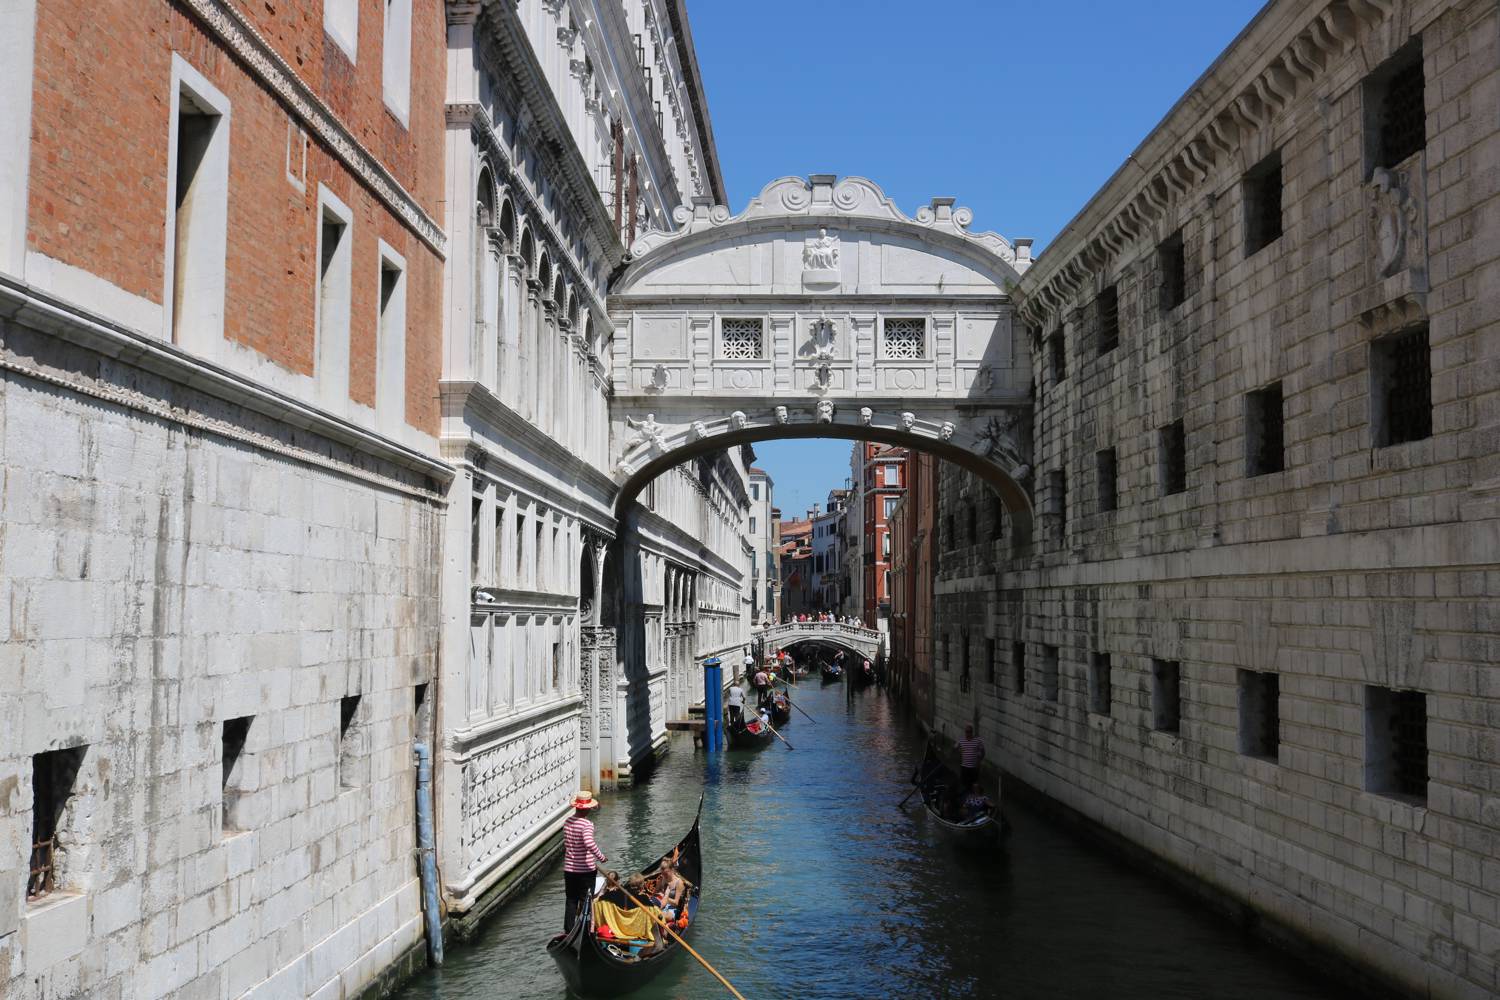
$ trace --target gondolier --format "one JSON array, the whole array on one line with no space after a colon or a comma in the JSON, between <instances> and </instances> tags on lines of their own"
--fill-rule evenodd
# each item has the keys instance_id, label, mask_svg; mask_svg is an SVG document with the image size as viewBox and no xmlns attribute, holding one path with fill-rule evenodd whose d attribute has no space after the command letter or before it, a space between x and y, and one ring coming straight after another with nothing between
<instances>
[{"instance_id":1,"label":"gondolier","mask_svg":"<svg viewBox=\"0 0 1500 1000\"><path fill-rule=\"evenodd\" d=\"M964 738L957 743L960 765L959 788L967 791L978 779L980 766L985 756L985 748L983 742L975 734L973 724L966 724Z\"/></svg>"},{"instance_id":2,"label":"gondolier","mask_svg":"<svg viewBox=\"0 0 1500 1000\"><path fill-rule=\"evenodd\" d=\"M574 813L563 825L565 855L564 859L565 905L564 934L571 930L583 905L592 893L595 883L597 865L607 862L607 858L597 846L594 835L594 825L587 815L600 804L588 790L580 790L572 802Z\"/></svg>"},{"instance_id":3,"label":"gondolier","mask_svg":"<svg viewBox=\"0 0 1500 1000\"><path fill-rule=\"evenodd\" d=\"M744 689L739 682L735 681L730 687L726 696L726 702L730 723L737 726L743 724L743 708L745 697Z\"/></svg>"}]
</instances>

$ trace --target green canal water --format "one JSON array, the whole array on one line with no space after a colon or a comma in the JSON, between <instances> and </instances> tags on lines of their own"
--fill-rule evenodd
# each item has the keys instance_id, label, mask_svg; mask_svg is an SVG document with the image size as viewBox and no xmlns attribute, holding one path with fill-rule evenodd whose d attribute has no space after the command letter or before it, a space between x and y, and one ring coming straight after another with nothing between
<instances>
[{"instance_id":1,"label":"green canal water","mask_svg":"<svg viewBox=\"0 0 1500 1000\"><path fill-rule=\"evenodd\" d=\"M705 867L701 913L688 941L750 1000L762 998L1171 998L1305 998L1342 996L1328 981L1181 895L1012 800L1004 804L1013 831L998 851L979 853L954 847L916 808L899 809L921 740L883 693L803 682L794 698L818 723L796 714L783 733L794 747L706 756L681 735L648 781L631 790L604 795L595 821L601 846L619 872L633 871L668 849L689 826L702 793ZM561 927L563 890L560 865L487 924L475 942L450 949L444 967L423 973L398 995L406 1000L508 1000L570 996L543 945ZM680 953L658 979L635 995L642 1000L714 998L729 994L689 956Z\"/></svg>"}]
</instances>

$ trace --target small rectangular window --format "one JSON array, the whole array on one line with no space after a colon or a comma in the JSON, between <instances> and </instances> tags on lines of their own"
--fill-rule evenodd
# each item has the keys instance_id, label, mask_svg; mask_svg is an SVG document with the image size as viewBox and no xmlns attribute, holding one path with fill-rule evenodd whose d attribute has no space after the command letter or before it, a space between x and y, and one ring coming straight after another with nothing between
<instances>
[{"instance_id":1,"label":"small rectangular window","mask_svg":"<svg viewBox=\"0 0 1500 1000\"><path fill-rule=\"evenodd\" d=\"M1371 343L1371 393L1373 416L1373 439L1377 448L1428 438L1432 433L1431 361L1428 325L1424 325L1376 339Z\"/></svg>"},{"instance_id":2,"label":"small rectangular window","mask_svg":"<svg viewBox=\"0 0 1500 1000\"><path fill-rule=\"evenodd\" d=\"M384 0L384 24L382 74L384 102L400 122L407 124L410 104L411 52L411 21L412 11L411 0Z\"/></svg>"},{"instance_id":3,"label":"small rectangular window","mask_svg":"<svg viewBox=\"0 0 1500 1000\"><path fill-rule=\"evenodd\" d=\"M360 694L341 697L337 767L340 789L356 788L360 783L359 766L362 749L360 745L361 726L358 716L361 700Z\"/></svg>"},{"instance_id":4,"label":"small rectangular window","mask_svg":"<svg viewBox=\"0 0 1500 1000\"><path fill-rule=\"evenodd\" d=\"M1119 342L1119 307L1117 286L1111 285L1101 291L1095 302L1096 308L1098 335L1097 344L1100 357L1115 349Z\"/></svg>"},{"instance_id":5,"label":"small rectangular window","mask_svg":"<svg viewBox=\"0 0 1500 1000\"><path fill-rule=\"evenodd\" d=\"M920 360L926 357L925 342L926 320L918 318L888 318L883 321L884 358L895 360Z\"/></svg>"},{"instance_id":6,"label":"small rectangular window","mask_svg":"<svg viewBox=\"0 0 1500 1000\"><path fill-rule=\"evenodd\" d=\"M1276 760L1279 753L1279 678L1276 673L1238 669L1237 674L1238 684L1239 752L1245 755Z\"/></svg>"},{"instance_id":7,"label":"small rectangular window","mask_svg":"<svg viewBox=\"0 0 1500 1000\"><path fill-rule=\"evenodd\" d=\"M1004 534L1004 503L998 495L993 495L991 499L991 527L992 537L997 540L1002 538Z\"/></svg>"},{"instance_id":8,"label":"small rectangular window","mask_svg":"<svg viewBox=\"0 0 1500 1000\"><path fill-rule=\"evenodd\" d=\"M1393 168L1425 148L1426 134L1425 81L1422 43L1420 37L1410 41L1367 77L1364 87L1365 124L1371 167Z\"/></svg>"},{"instance_id":9,"label":"small rectangular window","mask_svg":"<svg viewBox=\"0 0 1500 1000\"><path fill-rule=\"evenodd\" d=\"M351 213L329 191L320 188L321 211L319 218L318 245L319 262L317 296L317 381L322 402L339 410L347 405L349 386L350 340L350 308L352 261L350 230Z\"/></svg>"},{"instance_id":10,"label":"small rectangular window","mask_svg":"<svg viewBox=\"0 0 1500 1000\"><path fill-rule=\"evenodd\" d=\"M432 716L431 705L428 698L429 690L429 684L425 682L415 685L414 690L413 733L415 739L422 740L430 740Z\"/></svg>"},{"instance_id":11,"label":"small rectangular window","mask_svg":"<svg viewBox=\"0 0 1500 1000\"><path fill-rule=\"evenodd\" d=\"M977 513L976 505L971 502L964 505L966 530L965 539L971 544L978 541Z\"/></svg>"},{"instance_id":12,"label":"small rectangular window","mask_svg":"<svg viewBox=\"0 0 1500 1000\"><path fill-rule=\"evenodd\" d=\"M1115 511L1118 507L1117 452L1115 448L1108 448L1096 452L1096 473L1100 511L1105 512Z\"/></svg>"},{"instance_id":13,"label":"small rectangular window","mask_svg":"<svg viewBox=\"0 0 1500 1000\"><path fill-rule=\"evenodd\" d=\"M1088 679L1088 697L1089 711L1094 714L1107 715L1111 714L1112 691L1111 680L1111 654L1095 652L1091 655Z\"/></svg>"},{"instance_id":14,"label":"small rectangular window","mask_svg":"<svg viewBox=\"0 0 1500 1000\"><path fill-rule=\"evenodd\" d=\"M1058 701L1059 649L1054 645L1043 645L1040 675L1041 696L1044 701L1054 702Z\"/></svg>"},{"instance_id":15,"label":"small rectangular window","mask_svg":"<svg viewBox=\"0 0 1500 1000\"><path fill-rule=\"evenodd\" d=\"M1245 425L1246 475L1252 477L1281 471L1285 468L1284 449L1284 425L1282 383L1278 381L1261 389L1247 393L1245 399Z\"/></svg>"},{"instance_id":16,"label":"small rectangular window","mask_svg":"<svg viewBox=\"0 0 1500 1000\"><path fill-rule=\"evenodd\" d=\"M32 841L26 895L28 901L40 899L55 890L64 887L61 872L63 856L68 847L66 833L65 812L74 793L76 780L88 747L77 747L43 752L32 756Z\"/></svg>"},{"instance_id":17,"label":"small rectangular window","mask_svg":"<svg viewBox=\"0 0 1500 1000\"><path fill-rule=\"evenodd\" d=\"M1186 490L1186 458L1184 422L1180 419L1159 429L1159 461L1162 495L1164 496L1182 493Z\"/></svg>"},{"instance_id":18,"label":"small rectangular window","mask_svg":"<svg viewBox=\"0 0 1500 1000\"><path fill-rule=\"evenodd\" d=\"M763 320L756 318L726 318L721 321L721 358L728 360L759 360L763 358Z\"/></svg>"},{"instance_id":19,"label":"small rectangular window","mask_svg":"<svg viewBox=\"0 0 1500 1000\"><path fill-rule=\"evenodd\" d=\"M1067 373L1065 346L1063 334L1060 330L1046 339L1050 378L1054 385L1060 384L1066 379Z\"/></svg>"},{"instance_id":20,"label":"small rectangular window","mask_svg":"<svg viewBox=\"0 0 1500 1000\"><path fill-rule=\"evenodd\" d=\"M1052 517L1052 530L1054 539L1060 539L1065 536L1067 515L1067 483L1065 470L1053 470L1048 473L1049 511Z\"/></svg>"},{"instance_id":21,"label":"small rectangular window","mask_svg":"<svg viewBox=\"0 0 1500 1000\"><path fill-rule=\"evenodd\" d=\"M173 184L169 223L170 286L167 305L172 341L180 346L207 353L223 335L227 236L229 149L228 101L176 56L173 65L178 76L174 132Z\"/></svg>"},{"instance_id":22,"label":"small rectangular window","mask_svg":"<svg viewBox=\"0 0 1500 1000\"><path fill-rule=\"evenodd\" d=\"M749 518L749 530L752 535L758 534L757 519L754 515Z\"/></svg>"},{"instance_id":23,"label":"small rectangular window","mask_svg":"<svg viewBox=\"0 0 1500 1000\"><path fill-rule=\"evenodd\" d=\"M471 536L471 550L470 554L471 574L471 581L477 584L479 576L479 562L481 538L480 530L483 505L482 497L474 496L471 501L471 520L470 524Z\"/></svg>"},{"instance_id":24,"label":"small rectangular window","mask_svg":"<svg viewBox=\"0 0 1500 1000\"><path fill-rule=\"evenodd\" d=\"M351 62L356 61L359 12L359 0L323 0L324 31L337 45Z\"/></svg>"},{"instance_id":25,"label":"small rectangular window","mask_svg":"<svg viewBox=\"0 0 1500 1000\"><path fill-rule=\"evenodd\" d=\"M1011 656L1012 678L1013 691L1018 695L1024 695L1026 688L1026 647L1024 642L1014 642L1011 648L1012 652Z\"/></svg>"},{"instance_id":26,"label":"small rectangular window","mask_svg":"<svg viewBox=\"0 0 1500 1000\"><path fill-rule=\"evenodd\" d=\"M1176 734L1180 729L1181 683L1180 662L1152 659L1152 703L1153 729Z\"/></svg>"},{"instance_id":27,"label":"small rectangular window","mask_svg":"<svg viewBox=\"0 0 1500 1000\"><path fill-rule=\"evenodd\" d=\"M248 790L245 786L245 768L242 761L253 717L247 716L222 721L221 727L221 829L225 834L244 830L239 813L240 800L243 793Z\"/></svg>"},{"instance_id":28,"label":"small rectangular window","mask_svg":"<svg viewBox=\"0 0 1500 1000\"><path fill-rule=\"evenodd\" d=\"M377 420L383 432L397 436L405 422L405 351L407 331L406 318L406 283L402 262L392 259L392 255L383 250L379 271L376 359L376 402Z\"/></svg>"},{"instance_id":29,"label":"small rectangular window","mask_svg":"<svg viewBox=\"0 0 1500 1000\"><path fill-rule=\"evenodd\" d=\"M1426 802L1429 773L1426 695L1421 691L1399 690L1376 686L1366 686L1365 729L1365 776L1367 791L1418 802Z\"/></svg>"},{"instance_id":30,"label":"small rectangular window","mask_svg":"<svg viewBox=\"0 0 1500 1000\"><path fill-rule=\"evenodd\" d=\"M1182 304L1187 298L1187 283L1185 247L1181 229L1158 245L1158 260L1161 276L1161 308L1163 312L1169 312Z\"/></svg>"},{"instance_id":31,"label":"small rectangular window","mask_svg":"<svg viewBox=\"0 0 1500 1000\"><path fill-rule=\"evenodd\" d=\"M996 668L997 644L994 639L986 639L985 647L986 651L987 681L990 685L996 684Z\"/></svg>"},{"instance_id":32,"label":"small rectangular window","mask_svg":"<svg viewBox=\"0 0 1500 1000\"><path fill-rule=\"evenodd\" d=\"M1283 201L1282 157L1278 151L1266 157L1246 174L1243 184L1245 239L1245 255L1251 256L1279 238L1283 231L1282 207Z\"/></svg>"},{"instance_id":33,"label":"small rectangular window","mask_svg":"<svg viewBox=\"0 0 1500 1000\"><path fill-rule=\"evenodd\" d=\"M898 465L892 464L886 466L884 470L885 480L885 485L892 486L900 486L900 469Z\"/></svg>"}]
</instances>

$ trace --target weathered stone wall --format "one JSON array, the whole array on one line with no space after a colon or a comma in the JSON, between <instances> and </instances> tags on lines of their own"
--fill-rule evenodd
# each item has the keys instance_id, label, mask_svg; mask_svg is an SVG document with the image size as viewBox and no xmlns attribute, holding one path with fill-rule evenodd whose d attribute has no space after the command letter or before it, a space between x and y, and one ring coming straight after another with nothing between
<instances>
[{"instance_id":1,"label":"weathered stone wall","mask_svg":"<svg viewBox=\"0 0 1500 1000\"><path fill-rule=\"evenodd\" d=\"M0 324L5 371L0 400L0 454L3 470L0 603L7 682L0 694L0 868L12 875L0 882L0 995L16 998L83 995L101 998L351 995L420 941L413 809L416 688L434 676L439 505L431 481L279 422L4 320ZM24 897L33 830L34 753L86 747L59 829L61 856L57 890L33 902ZM226 778L221 753L224 721L252 717L238 764ZM347 735L341 738L341 699L359 695Z\"/></svg>"},{"instance_id":2,"label":"weathered stone wall","mask_svg":"<svg viewBox=\"0 0 1500 1000\"><path fill-rule=\"evenodd\" d=\"M1496 730L1500 723L1500 366L1500 301L1487 289L1500 249L1493 239L1500 26L1493 3L1341 4L1275 3L1136 156L1144 171L1112 180L1022 281L1023 312L1038 334L1033 489L1040 516L1032 545L995 540L986 488L949 466L943 483L936 682L937 728L951 734L973 719L1008 773L1261 916L1415 994L1450 997L1495 996L1500 925ZM1425 84L1426 146L1382 179L1368 153L1382 67L1417 35ZM1384 444L1380 337L1425 325L1430 352L1431 434ZM1426 742L1426 792L1393 793L1380 774L1392 732L1381 710L1391 692L1410 692L1426 712L1400 739ZM1282 234L1260 250L1246 247L1246 175L1277 150L1282 160ZM1284 468L1250 475L1246 394L1280 381ZM1164 241L1182 232L1187 299L1178 306L1163 298ZM1185 489L1169 493L1160 430L1180 419L1185 433ZM1119 290L1119 345L1101 344L1100 290ZM1115 449L1118 509L1108 510L1098 451ZM1254 674L1274 677L1269 714L1258 714ZM1181 697L1175 732L1159 713L1170 687ZM1015 676L1015 643L1024 645L1024 684ZM1059 336L1066 366L1056 372L1051 346Z\"/></svg>"}]
</instances>

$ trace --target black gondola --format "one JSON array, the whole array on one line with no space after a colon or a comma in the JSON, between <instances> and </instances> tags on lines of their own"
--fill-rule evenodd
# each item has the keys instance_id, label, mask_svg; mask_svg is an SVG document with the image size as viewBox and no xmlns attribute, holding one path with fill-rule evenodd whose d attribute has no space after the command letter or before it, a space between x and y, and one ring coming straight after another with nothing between
<instances>
[{"instance_id":1,"label":"black gondola","mask_svg":"<svg viewBox=\"0 0 1500 1000\"><path fill-rule=\"evenodd\" d=\"M821 678L823 683L833 683L842 679L843 675L843 671L841 667L836 664L824 662L821 668Z\"/></svg>"},{"instance_id":2,"label":"black gondola","mask_svg":"<svg viewBox=\"0 0 1500 1000\"><path fill-rule=\"evenodd\" d=\"M1004 825L998 800L987 811L971 819L959 821L949 818L944 807L945 800L956 793L960 799L966 790L956 789L958 776L941 761L929 742L921 763L913 773L912 782L917 785L930 821L959 838L961 842L978 844L988 842L1003 832Z\"/></svg>"},{"instance_id":3,"label":"black gondola","mask_svg":"<svg viewBox=\"0 0 1500 1000\"><path fill-rule=\"evenodd\" d=\"M774 739L772 731L757 714L746 717L738 725L725 717L725 732L729 750L759 750L768 747Z\"/></svg>"},{"instance_id":4,"label":"black gondola","mask_svg":"<svg viewBox=\"0 0 1500 1000\"><path fill-rule=\"evenodd\" d=\"M571 932L555 936L547 945L547 951L556 962L569 987L574 993L588 997L620 996L638 989L662 970L682 948L658 926L655 933L666 940L663 949L646 956L630 955L627 950L595 934L592 896ZM696 923L702 879L702 860L699 831L703 803L701 797L697 814L689 832L673 849L640 872L650 880L658 871L663 860L675 857L678 872L690 886L686 902L687 925L676 932L683 936Z\"/></svg>"},{"instance_id":5,"label":"black gondola","mask_svg":"<svg viewBox=\"0 0 1500 1000\"><path fill-rule=\"evenodd\" d=\"M770 699L769 708L773 725L780 727L790 722L792 711L789 698L785 693L775 692Z\"/></svg>"}]
</instances>

